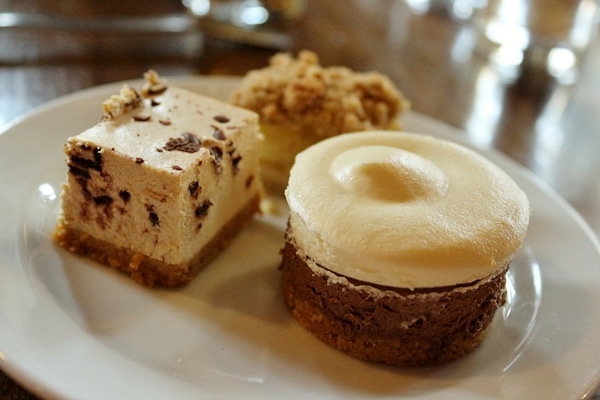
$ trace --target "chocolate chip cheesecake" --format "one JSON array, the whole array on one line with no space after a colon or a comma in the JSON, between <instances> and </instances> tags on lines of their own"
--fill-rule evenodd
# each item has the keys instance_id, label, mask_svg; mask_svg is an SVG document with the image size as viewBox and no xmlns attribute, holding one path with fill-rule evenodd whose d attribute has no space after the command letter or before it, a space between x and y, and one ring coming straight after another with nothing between
<instances>
[{"instance_id":1,"label":"chocolate chip cheesecake","mask_svg":"<svg viewBox=\"0 0 600 400\"><path fill-rule=\"evenodd\" d=\"M127 85L103 103L103 121L67 140L64 148L68 170L61 200L61 210L54 236L57 243L68 250L91 258L122 271L146 286L178 287L189 283L201 268L221 253L258 210L262 189L258 167L257 144L261 137L258 128L258 117L255 113L169 85L153 71L145 73L145 84L139 91Z\"/></svg>"}]
</instances>

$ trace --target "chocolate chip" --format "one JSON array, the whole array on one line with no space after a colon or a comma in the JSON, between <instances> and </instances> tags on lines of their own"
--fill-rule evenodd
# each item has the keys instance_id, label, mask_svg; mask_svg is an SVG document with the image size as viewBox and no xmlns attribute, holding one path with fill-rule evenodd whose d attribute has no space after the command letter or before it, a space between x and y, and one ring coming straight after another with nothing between
<instances>
[{"instance_id":1,"label":"chocolate chip","mask_svg":"<svg viewBox=\"0 0 600 400\"><path fill-rule=\"evenodd\" d=\"M231 157L232 167L233 173L235 174L237 173L239 169L238 165L242 158L240 155L236 156L234 156L235 150L234 148L227 151L228 155Z\"/></svg>"},{"instance_id":2,"label":"chocolate chip","mask_svg":"<svg viewBox=\"0 0 600 400\"><path fill-rule=\"evenodd\" d=\"M192 198L197 199L199 193L201 188L197 180L193 182L188 185L188 190Z\"/></svg>"},{"instance_id":3,"label":"chocolate chip","mask_svg":"<svg viewBox=\"0 0 600 400\"><path fill-rule=\"evenodd\" d=\"M205 217L208 213L209 208L214 204L210 200L205 200L202 204L195 209L195 215L197 218L201 218Z\"/></svg>"},{"instance_id":4,"label":"chocolate chip","mask_svg":"<svg viewBox=\"0 0 600 400\"><path fill-rule=\"evenodd\" d=\"M99 147L94 147L92 150L92 147L84 143L81 143L77 145L81 149L87 152L93 152L93 161L76 155L72 155L71 158L75 158L79 159L83 162L96 163L88 167L101 171L102 157L102 149Z\"/></svg>"},{"instance_id":5,"label":"chocolate chip","mask_svg":"<svg viewBox=\"0 0 600 400\"><path fill-rule=\"evenodd\" d=\"M99 154L100 157L94 157L94 160L92 160L75 155L70 156L70 161L79 167L85 169L93 169L97 171L102 171L101 160L101 155ZM101 161L97 161L98 158Z\"/></svg>"},{"instance_id":6,"label":"chocolate chip","mask_svg":"<svg viewBox=\"0 0 600 400\"><path fill-rule=\"evenodd\" d=\"M88 188L88 181L89 175L88 177L82 176L76 176L75 180L80 187L82 195L83 195L86 200L90 201L93 197L89 189Z\"/></svg>"},{"instance_id":7,"label":"chocolate chip","mask_svg":"<svg viewBox=\"0 0 600 400\"><path fill-rule=\"evenodd\" d=\"M181 171L184 169L178 165L173 165L171 168L174 170Z\"/></svg>"},{"instance_id":8,"label":"chocolate chip","mask_svg":"<svg viewBox=\"0 0 600 400\"><path fill-rule=\"evenodd\" d=\"M232 157L232 165L234 174L238 172L239 168L238 165L241 160L242 160L242 156L235 156L237 157Z\"/></svg>"},{"instance_id":9,"label":"chocolate chip","mask_svg":"<svg viewBox=\"0 0 600 400\"><path fill-rule=\"evenodd\" d=\"M158 215L154 212L150 212L149 214L149 218L152 224L152 226L160 226Z\"/></svg>"},{"instance_id":10,"label":"chocolate chip","mask_svg":"<svg viewBox=\"0 0 600 400\"><path fill-rule=\"evenodd\" d=\"M130 200L131 196L131 195L128 191L124 190L122 190L119 192L119 196L124 202L128 202Z\"/></svg>"},{"instance_id":11,"label":"chocolate chip","mask_svg":"<svg viewBox=\"0 0 600 400\"><path fill-rule=\"evenodd\" d=\"M150 103L152 107L154 107L159 105L162 104L154 99L151 99L151 103Z\"/></svg>"},{"instance_id":12,"label":"chocolate chip","mask_svg":"<svg viewBox=\"0 0 600 400\"><path fill-rule=\"evenodd\" d=\"M89 179L91 176L87 170L73 165L68 164L68 168L69 172L74 175Z\"/></svg>"},{"instance_id":13,"label":"chocolate chip","mask_svg":"<svg viewBox=\"0 0 600 400\"><path fill-rule=\"evenodd\" d=\"M215 162L217 163L221 163L223 156L223 150L218 146L212 146L208 148L210 153L213 157Z\"/></svg>"},{"instance_id":14,"label":"chocolate chip","mask_svg":"<svg viewBox=\"0 0 600 400\"><path fill-rule=\"evenodd\" d=\"M214 120L221 123L226 123L230 121L229 117L222 115L218 115L213 117Z\"/></svg>"},{"instance_id":15,"label":"chocolate chip","mask_svg":"<svg viewBox=\"0 0 600 400\"><path fill-rule=\"evenodd\" d=\"M149 219L153 227L154 226L160 226L159 219L159 218L155 211L154 212L154 207L151 205L146 204L146 208L149 214Z\"/></svg>"},{"instance_id":16,"label":"chocolate chip","mask_svg":"<svg viewBox=\"0 0 600 400\"><path fill-rule=\"evenodd\" d=\"M167 126L171 125L171 121L169 120L168 120L163 119L159 120L159 123L165 126Z\"/></svg>"},{"instance_id":17,"label":"chocolate chip","mask_svg":"<svg viewBox=\"0 0 600 400\"><path fill-rule=\"evenodd\" d=\"M136 121L143 122L149 121L151 118L151 116L149 115L137 115L132 118Z\"/></svg>"},{"instance_id":18,"label":"chocolate chip","mask_svg":"<svg viewBox=\"0 0 600 400\"><path fill-rule=\"evenodd\" d=\"M138 157L135 159L135 163L137 164L141 164L145 162L146 161L142 158Z\"/></svg>"},{"instance_id":19,"label":"chocolate chip","mask_svg":"<svg viewBox=\"0 0 600 400\"><path fill-rule=\"evenodd\" d=\"M99 196L93 197L93 200L95 204L100 205L108 205L112 204L113 200L110 196L104 195Z\"/></svg>"},{"instance_id":20,"label":"chocolate chip","mask_svg":"<svg viewBox=\"0 0 600 400\"><path fill-rule=\"evenodd\" d=\"M212 125L211 126L213 129L212 135L215 139L220 140L226 140L226 136L222 129L219 128L219 127Z\"/></svg>"},{"instance_id":21,"label":"chocolate chip","mask_svg":"<svg viewBox=\"0 0 600 400\"><path fill-rule=\"evenodd\" d=\"M251 185L254 179L254 175L250 175L247 179L245 183L246 188L249 188Z\"/></svg>"},{"instance_id":22,"label":"chocolate chip","mask_svg":"<svg viewBox=\"0 0 600 400\"><path fill-rule=\"evenodd\" d=\"M163 149L169 151L180 151L190 153L194 153L200 150L200 141L197 136L193 134L188 132L182 133L180 138L170 138L168 142L163 146Z\"/></svg>"}]
</instances>

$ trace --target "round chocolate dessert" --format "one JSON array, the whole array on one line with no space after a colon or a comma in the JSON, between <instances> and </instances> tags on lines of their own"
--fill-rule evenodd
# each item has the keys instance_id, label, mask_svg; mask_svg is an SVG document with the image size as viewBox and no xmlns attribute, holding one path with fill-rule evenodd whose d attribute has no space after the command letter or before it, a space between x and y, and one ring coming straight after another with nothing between
<instances>
[{"instance_id":1,"label":"round chocolate dessert","mask_svg":"<svg viewBox=\"0 0 600 400\"><path fill-rule=\"evenodd\" d=\"M398 366L432 365L456 359L475 349L482 341L490 327L495 313L505 302L505 277L511 260L523 241L529 221L529 204L525 195L508 175L477 153L457 144L424 135L382 131L345 134L322 141L299 154L293 167L285 194L290 208L282 265L283 290L286 303L297 321L326 343L363 360Z\"/></svg>"}]
</instances>

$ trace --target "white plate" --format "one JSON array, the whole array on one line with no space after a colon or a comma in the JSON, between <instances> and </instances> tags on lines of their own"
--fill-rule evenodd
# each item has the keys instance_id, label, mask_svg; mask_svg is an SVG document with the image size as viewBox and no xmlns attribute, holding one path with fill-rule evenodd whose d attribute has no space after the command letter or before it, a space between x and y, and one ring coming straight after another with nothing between
<instances>
[{"instance_id":1,"label":"white plate","mask_svg":"<svg viewBox=\"0 0 600 400\"><path fill-rule=\"evenodd\" d=\"M498 313L488 338L478 350L457 362L436 368L396 369L362 363L322 344L292 320L281 299L277 266L286 214L255 219L227 251L201 273L189 287L174 291L145 289L116 272L58 249L50 239L59 205L57 197L66 171L61 147L66 138L99 121L101 101L119 89L119 83L76 93L52 102L7 128L0 138L0 367L43 397L83 399L184 399L241 397L245 399L396 398L419 397L447 399L507 398L580 399L593 390L600 378L600 251L595 237L569 205L522 168L496 152L482 152L508 172L527 193L533 209L529 233L508 275L509 303ZM226 97L237 79L189 77L171 79L171 83L220 98ZM411 112L402 119L406 129L460 141L460 132Z\"/></svg>"}]
</instances>

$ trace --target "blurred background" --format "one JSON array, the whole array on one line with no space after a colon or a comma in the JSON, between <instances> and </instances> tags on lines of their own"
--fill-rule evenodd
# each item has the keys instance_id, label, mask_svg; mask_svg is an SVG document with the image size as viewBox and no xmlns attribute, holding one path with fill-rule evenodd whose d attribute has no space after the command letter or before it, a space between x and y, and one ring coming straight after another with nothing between
<instances>
[{"instance_id":1,"label":"blurred background","mask_svg":"<svg viewBox=\"0 0 600 400\"><path fill-rule=\"evenodd\" d=\"M600 198L599 168L600 126L598 111L600 84L600 50L597 42L598 0L295 0L159 0L133 1L101 0L0 0L0 124L5 124L53 98L94 85L138 77L151 66L165 75L217 74L238 75L267 64L269 57L278 51L296 52L303 47L317 51L323 65L345 65L359 71L377 70L390 76L412 103L412 109L461 129L476 145L498 149L539 175L578 209L598 234L600 230L600 210L590 206Z\"/></svg>"},{"instance_id":2,"label":"blurred background","mask_svg":"<svg viewBox=\"0 0 600 400\"><path fill-rule=\"evenodd\" d=\"M359 71L377 70L389 76L411 102L413 111L453 126L477 146L496 149L532 171L567 200L583 216L596 235L600 235L600 44L598 40L598 0L157 0L134 1L110 0L0 0L0 126L18 120L41 104L71 92L101 84L140 77L150 67L166 76L189 75L242 75L251 69L265 66L272 55L280 51L315 50L324 65L344 65ZM0 398L12 388L11 381L3 377Z\"/></svg>"}]
</instances>

